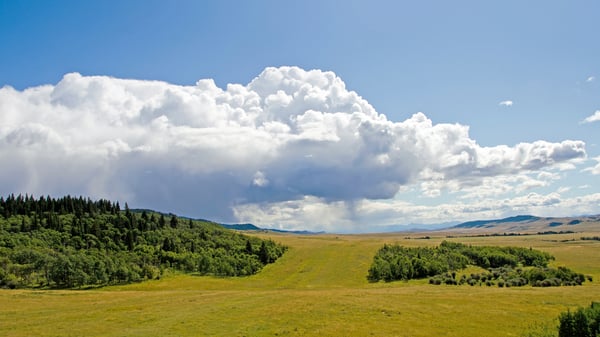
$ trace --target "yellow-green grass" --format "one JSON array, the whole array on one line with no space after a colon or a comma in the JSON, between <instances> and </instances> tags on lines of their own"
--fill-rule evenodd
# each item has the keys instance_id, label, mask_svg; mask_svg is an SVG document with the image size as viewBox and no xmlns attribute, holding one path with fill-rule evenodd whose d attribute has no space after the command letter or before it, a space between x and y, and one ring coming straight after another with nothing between
<instances>
[{"instance_id":1,"label":"yellow-green grass","mask_svg":"<svg viewBox=\"0 0 600 337\"><path fill-rule=\"evenodd\" d=\"M433 237L429 240L407 239L405 234L359 235L322 235L308 236L262 233L257 235L271 238L290 247L285 256L256 275L243 278L218 278L176 274L164 277L160 280L93 290L45 291L21 290L0 290L0 336L308 336L521 336L532 325L556 324L555 319L560 312L578 306L587 306L593 300L600 301L600 241L559 241L572 238L564 235L453 238L448 240L477 245L515 245L544 250L556 256L553 266L564 265L593 277L595 281L578 287L536 288L529 287L513 288L429 285L426 280L385 283L369 283L365 278L374 253L385 243L398 243L411 246L439 244L444 237Z\"/></svg>"}]
</instances>

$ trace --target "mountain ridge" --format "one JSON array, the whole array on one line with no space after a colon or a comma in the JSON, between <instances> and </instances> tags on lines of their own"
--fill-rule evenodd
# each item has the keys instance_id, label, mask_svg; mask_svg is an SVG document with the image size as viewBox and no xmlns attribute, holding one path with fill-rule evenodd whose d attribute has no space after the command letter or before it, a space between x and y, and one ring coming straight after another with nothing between
<instances>
[{"instance_id":1,"label":"mountain ridge","mask_svg":"<svg viewBox=\"0 0 600 337\"><path fill-rule=\"evenodd\" d=\"M496 219L480 220L473 220L459 223L445 222L447 223L425 225L421 224L399 225L395 225L378 227L375 229L382 230L379 233L428 232L461 231L475 231L488 232L492 231L501 232L532 232L552 230L572 230L576 224L580 230L586 225L600 226L600 215L588 215L565 217L546 217L525 214ZM241 231L265 231L281 233L308 235L323 234L327 233L334 234L333 232L302 230L286 230L260 227L250 223L236 224L224 224L220 223L219 225L225 228Z\"/></svg>"},{"instance_id":2,"label":"mountain ridge","mask_svg":"<svg viewBox=\"0 0 600 337\"><path fill-rule=\"evenodd\" d=\"M461 231L465 232L498 233L532 233L550 231L583 231L600 228L600 215L588 215L565 217L543 217L531 215L518 215L499 219L467 221L444 230L454 232Z\"/></svg>"},{"instance_id":3,"label":"mountain ridge","mask_svg":"<svg viewBox=\"0 0 600 337\"><path fill-rule=\"evenodd\" d=\"M219 223L219 225L225 228L233 230L242 231L265 231L281 233L299 234L306 235L323 234L327 232L322 231L314 232L316 231L300 230L285 230L269 228L262 228L250 223L238 224L227 224Z\"/></svg>"},{"instance_id":4,"label":"mountain ridge","mask_svg":"<svg viewBox=\"0 0 600 337\"><path fill-rule=\"evenodd\" d=\"M516 216L508 217L499 219L483 220L476 220L464 222L457 225L450 227L453 228L477 228L482 227L493 224L497 224L515 222L529 222L539 220L543 218L531 215L518 215Z\"/></svg>"}]
</instances>

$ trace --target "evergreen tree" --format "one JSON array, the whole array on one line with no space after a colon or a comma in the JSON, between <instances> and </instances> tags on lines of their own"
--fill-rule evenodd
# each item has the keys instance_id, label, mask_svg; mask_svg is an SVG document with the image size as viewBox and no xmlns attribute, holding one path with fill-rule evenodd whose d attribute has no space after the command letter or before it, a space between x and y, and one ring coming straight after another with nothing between
<instances>
[{"instance_id":1,"label":"evergreen tree","mask_svg":"<svg viewBox=\"0 0 600 337\"><path fill-rule=\"evenodd\" d=\"M261 262L265 264L269 263L269 261L270 259L268 250L264 241L261 244L258 255Z\"/></svg>"},{"instance_id":2,"label":"evergreen tree","mask_svg":"<svg viewBox=\"0 0 600 337\"><path fill-rule=\"evenodd\" d=\"M48 196L36 199L31 196L11 195L5 198L0 196L0 215L8 214L8 219L0 218L0 287L78 287L86 285L105 285L157 277L163 268L172 268L187 272L225 276L250 275L260 270L264 264L273 262L283 254L286 248L271 241L252 239L209 222L188 220L189 226L178 226L176 215L171 215L169 228L165 228L166 217L159 215L163 228L156 227L156 213L142 213L141 218L126 205L124 213L116 212L119 204L104 200L93 201L89 198L67 196L56 200ZM253 248L251 242L261 243L261 253ZM149 220L149 226L141 225L145 218Z\"/></svg>"},{"instance_id":3,"label":"evergreen tree","mask_svg":"<svg viewBox=\"0 0 600 337\"><path fill-rule=\"evenodd\" d=\"M26 232L28 231L28 227L26 223L26 222L24 215L21 219L20 231L22 232Z\"/></svg>"},{"instance_id":4,"label":"evergreen tree","mask_svg":"<svg viewBox=\"0 0 600 337\"><path fill-rule=\"evenodd\" d=\"M170 220L170 224L171 228L177 228L178 224L178 220L176 215L172 215Z\"/></svg>"},{"instance_id":5,"label":"evergreen tree","mask_svg":"<svg viewBox=\"0 0 600 337\"><path fill-rule=\"evenodd\" d=\"M128 219L131 218L131 214L128 204L129 203L125 203L125 215Z\"/></svg>"}]
</instances>

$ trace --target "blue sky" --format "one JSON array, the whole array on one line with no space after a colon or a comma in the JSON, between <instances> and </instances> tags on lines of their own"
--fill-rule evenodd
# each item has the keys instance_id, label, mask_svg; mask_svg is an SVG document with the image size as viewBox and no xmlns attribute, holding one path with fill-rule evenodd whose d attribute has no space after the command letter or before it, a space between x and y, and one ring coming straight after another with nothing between
<instances>
[{"instance_id":1,"label":"blue sky","mask_svg":"<svg viewBox=\"0 0 600 337\"><path fill-rule=\"evenodd\" d=\"M568 213L600 213L598 118L591 118L600 108L600 71L597 20L600 4L594 1L420 1L308 1L298 2L266 1L0 1L0 87L15 89L0 98L4 120L2 161L15 161L18 165L1 173L24 172L19 179L0 180L0 193L81 193L124 199L134 206L155 208L192 216L211 216L220 221L251 221L265 226L342 231L368 231L390 224L448 222L526 213L541 215L573 215ZM433 126L461 124L469 129L460 136L483 159L501 145L517 152L518 145L546 141L544 165L530 166L511 160L501 161L505 167L487 175L480 172L489 160L448 172L448 163L405 169L398 177L388 173L414 159L387 154L363 144L382 163L392 157L387 171L369 171L370 166L353 156L325 166L298 160L298 173L287 175L277 171L285 166L272 158L242 174L237 160L221 167L208 158L204 165L215 167L210 172L182 167L172 169L181 179L170 177L168 167L157 168L150 160L144 171L158 172L147 178L170 183L150 192L135 184L128 185L123 181L144 180L130 164L132 153L150 146L132 135L137 128L113 130L96 139L83 139L76 145L60 140L69 156L82 146L124 142L129 155L110 157L102 166L86 165L70 173L81 178L59 185L45 182L48 178L31 166L43 157L22 144L31 144L31 124L48 139L48 130L72 140L81 137L73 126L81 122L81 104L106 117L100 106L115 98L108 89L98 99L72 104L70 112L37 105L15 104L19 99L32 103L25 90L46 85L58 88L60 83L74 85L70 90L89 90L75 84L103 76L103 88L130 84L115 83L111 80L160 81L166 86L193 88L200 79L213 79L217 88L227 91L228 83L246 86L270 67L280 68L279 75L313 83L309 78L333 72L359 105L366 103L391 123L385 127L400 138L405 123L420 111ZM260 190L210 186L216 175L251 176ZM164 115L170 122L183 118L178 126L195 126L192 114L185 118L166 108ZM277 93L283 84L266 77L256 83L275 91L263 90L265 95ZM387 186L379 190L349 190L356 180ZM301 71L322 70L319 74L297 76L281 66L298 67ZM314 177L320 188L293 187L305 178ZM49 120L70 113L74 114L62 125L40 118L42 109ZM211 190L213 197L195 195L184 185ZM556 148L568 147L564 141L582 141L584 150L574 144L560 157ZM475 202L479 211L469 214L457 211ZM461 130L441 131L435 127L426 134L461 134ZM109 174L101 182L88 183L92 174ZM65 74L77 72L83 77L65 82ZM284 121L305 114L303 110L287 114ZM454 156L449 162L460 161L460 152L445 149ZM202 102L184 108L204 112ZM202 201L217 199L220 203L203 208ZM338 129L324 128L344 141ZM508 205L502 209L491 207L502 200ZM272 151L293 151L285 144ZM105 186L118 182L125 187L112 189ZM208 146L201 139L193 142L203 149ZM309 108L324 113L331 106ZM211 213L202 208L232 210ZM314 156L303 147L304 159ZM25 138L15 145L16 133ZM578 209L577 197L586 199ZM237 118L229 116L218 126ZM386 176L382 181L365 177ZM160 192L163 197L143 197ZM222 141L235 146L234 138ZM268 98L257 88L262 101ZM193 155L200 150L187 146ZM300 93L300 86L288 90ZM291 135L299 125L291 125Z\"/></svg>"}]
</instances>

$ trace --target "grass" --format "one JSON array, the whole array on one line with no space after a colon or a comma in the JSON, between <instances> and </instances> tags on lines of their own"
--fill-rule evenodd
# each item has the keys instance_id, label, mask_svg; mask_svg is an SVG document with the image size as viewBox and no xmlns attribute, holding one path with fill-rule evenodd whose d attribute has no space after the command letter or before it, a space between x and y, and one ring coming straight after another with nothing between
<instances>
[{"instance_id":1,"label":"grass","mask_svg":"<svg viewBox=\"0 0 600 337\"><path fill-rule=\"evenodd\" d=\"M373 256L384 243L398 243L411 246L439 244L444 237L433 237L429 240L404 239L405 234L357 235L325 235L307 236L257 233L288 245L290 249L277 263L268 266L258 275L242 278L220 278L175 274L156 281L91 290L49 291L21 290L0 290L0 335L5 336L523 336L528 327L554 325L557 314L569 308L588 305L593 300L600 301L600 241L580 241L560 242L565 236L548 236L454 238L450 240L471 244L492 245L512 245L537 248L552 253L557 258L553 265L564 265L594 277L594 282L578 287L540 288L512 288L428 285L426 280L386 283L368 283L365 277Z\"/></svg>"}]
</instances>

